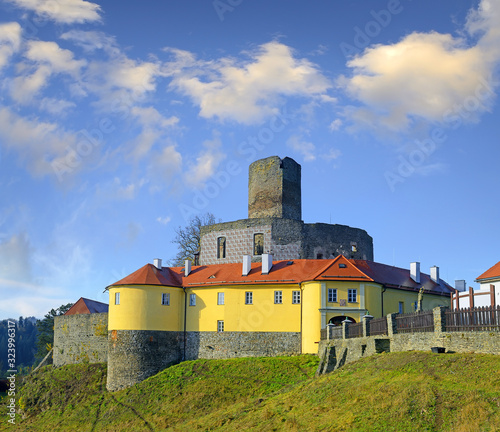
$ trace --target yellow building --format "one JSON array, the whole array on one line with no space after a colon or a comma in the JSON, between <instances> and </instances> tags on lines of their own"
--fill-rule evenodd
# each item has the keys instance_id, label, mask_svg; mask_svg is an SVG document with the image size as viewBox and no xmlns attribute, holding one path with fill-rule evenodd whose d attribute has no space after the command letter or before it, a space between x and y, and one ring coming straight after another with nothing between
<instances>
[{"instance_id":1,"label":"yellow building","mask_svg":"<svg viewBox=\"0 0 500 432\"><path fill-rule=\"evenodd\" d=\"M377 318L390 313L406 313L415 311L419 291L423 287L423 311L442 305L449 306L451 287L439 278L437 267L431 268L431 275L420 273L418 263L413 263L410 271L370 261L347 259L342 256L327 260L289 260L273 262L270 255L263 254L262 263L236 263L174 268L148 264L132 274L108 287L110 296L109 315L109 331L115 334L125 331L148 332L167 332L179 342L181 358L221 358L258 355L274 355L294 353L316 353L321 331L328 323L339 324L347 318L353 322L358 322L368 313Z\"/></svg>"}]
</instances>

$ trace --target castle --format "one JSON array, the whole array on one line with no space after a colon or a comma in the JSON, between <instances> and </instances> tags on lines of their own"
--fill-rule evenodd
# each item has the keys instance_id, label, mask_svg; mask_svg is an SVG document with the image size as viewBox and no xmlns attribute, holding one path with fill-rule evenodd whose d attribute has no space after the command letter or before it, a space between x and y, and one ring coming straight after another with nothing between
<instances>
[{"instance_id":1,"label":"castle","mask_svg":"<svg viewBox=\"0 0 500 432\"><path fill-rule=\"evenodd\" d=\"M334 258L339 255L355 259L373 260L373 239L363 230L343 225L320 223L309 224L302 221L301 185L301 166L291 158L280 159L277 155L252 162L249 168L248 195L248 218L236 221L201 227L201 248L199 264L204 265L240 262L243 255L252 255L252 261L258 261L263 253L271 254L276 260L295 259L313 259Z\"/></svg>"},{"instance_id":2,"label":"castle","mask_svg":"<svg viewBox=\"0 0 500 432\"><path fill-rule=\"evenodd\" d=\"M248 219L202 227L201 250L198 266L187 260L184 267L166 267L157 259L108 287L110 301L108 313L84 314L69 310L67 315L55 318L54 365L85 361L108 363L107 388L112 391L132 385L179 361L200 358L220 358L317 353L321 330L329 323L336 325L347 319L357 323L366 314L380 317L392 312L411 312L415 310L419 293L423 292L423 308L428 309L449 304L451 287L439 278L439 267L432 267L429 274L420 273L420 263L412 263L409 270L373 262L373 239L363 230L342 225L306 224L301 219L301 202L300 165L289 158L270 157L253 163L249 171L249 208Z\"/></svg>"}]
</instances>

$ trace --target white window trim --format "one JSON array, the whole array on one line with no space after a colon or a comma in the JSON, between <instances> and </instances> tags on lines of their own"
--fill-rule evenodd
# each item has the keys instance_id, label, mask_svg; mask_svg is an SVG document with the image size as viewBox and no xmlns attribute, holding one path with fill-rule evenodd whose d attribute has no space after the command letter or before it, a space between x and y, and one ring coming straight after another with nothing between
<instances>
[{"instance_id":1,"label":"white window trim","mask_svg":"<svg viewBox=\"0 0 500 432\"><path fill-rule=\"evenodd\" d=\"M162 293L161 299L161 303L162 305L169 306L170 304L170 293Z\"/></svg>"},{"instance_id":2,"label":"white window trim","mask_svg":"<svg viewBox=\"0 0 500 432\"><path fill-rule=\"evenodd\" d=\"M357 303L358 301L358 296L357 289L348 289L348 303ZM354 300L351 299L354 297Z\"/></svg>"},{"instance_id":3,"label":"white window trim","mask_svg":"<svg viewBox=\"0 0 500 432\"><path fill-rule=\"evenodd\" d=\"M196 294L190 294L189 306L196 306Z\"/></svg>"},{"instance_id":4,"label":"white window trim","mask_svg":"<svg viewBox=\"0 0 500 432\"><path fill-rule=\"evenodd\" d=\"M120 305L120 292L116 292L115 295L115 305Z\"/></svg>"},{"instance_id":5,"label":"white window trim","mask_svg":"<svg viewBox=\"0 0 500 432\"><path fill-rule=\"evenodd\" d=\"M274 303L277 304L282 304L283 302L283 298L282 291L280 290L276 290L278 291L274 291Z\"/></svg>"},{"instance_id":6,"label":"white window trim","mask_svg":"<svg viewBox=\"0 0 500 432\"><path fill-rule=\"evenodd\" d=\"M301 302L301 291L292 291L292 304L300 304Z\"/></svg>"},{"instance_id":7,"label":"white window trim","mask_svg":"<svg viewBox=\"0 0 500 432\"><path fill-rule=\"evenodd\" d=\"M224 332L224 321L222 320L218 320L217 323L217 332Z\"/></svg>"},{"instance_id":8,"label":"white window trim","mask_svg":"<svg viewBox=\"0 0 500 432\"><path fill-rule=\"evenodd\" d=\"M333 303L334 303L338 302L337 289L329 288L328 291L328 302ZM330 295L331 294L333 295Z\"/></svg>"},{"instance_id":9,"label":"white window trim","mask_svg":"<svg viewBox=\"0 0 500 432\"><path fill-rule=\"evenodd\" d=\"M225 297L224 292L218 292L217 295L217 305L224 305L225 303Z\"/></svg>"},{"instance_id":10,"label":"white window trim","mask_svg":"<svg viewBox=\"0 0 500 432\"><path fill-rule=\"evenodd\" d=\"M245 304L250 305L254 304L253 303L253 292L245 292Z\"/></svg>"}]
</instances>

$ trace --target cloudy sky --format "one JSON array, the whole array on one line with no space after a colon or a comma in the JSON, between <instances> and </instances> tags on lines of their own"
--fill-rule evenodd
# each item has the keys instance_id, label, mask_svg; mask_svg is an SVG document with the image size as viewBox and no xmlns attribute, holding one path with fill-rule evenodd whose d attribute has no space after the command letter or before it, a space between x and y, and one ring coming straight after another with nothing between
<instances>
[{"instance_id":1,"label":"cloudy sky","mask_svg":"<svg viewBox=\"0 0 500 432\"><path fill-rule=\"evenodd\" d=\"M174 229L196 215L211 212L226 222L247 217L247 171L251 161L273 155L292 157L302 165L303 220L307 222L332 222L365 229L374 239L375 261L407 268L411 261L420 261L424 272L437 264L445 280L465 279L470 286L478 275L500 260L499 145L498 68L500 60L500 0L396 0L307 2L303 0L175 0L167 1L0 0L0 318L36 315L41 318L49 310L83 296L108 302L103 288L158 257L167 260L175 256Z\"/></svg>"}]
</instances>

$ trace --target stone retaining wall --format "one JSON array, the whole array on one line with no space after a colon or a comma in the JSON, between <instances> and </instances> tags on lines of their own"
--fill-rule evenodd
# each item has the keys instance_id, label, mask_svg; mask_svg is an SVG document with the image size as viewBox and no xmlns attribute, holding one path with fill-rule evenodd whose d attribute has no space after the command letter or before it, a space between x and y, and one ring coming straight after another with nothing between
<instances>
[{"instance_id":1,"label":"stone retaining wall","mask_svg":"<svg viewBox=\"0 0 500 432\"><path fill-rule=\"evenodd\" d=\"M179 362L182 358L181 346L182 332L152 331L111 330L108 335L108 357L107 380L107 390L114 391L128 387L144 380L171 365Z\"/></svg>"},{"instance_id":2,"label":"stone retaining wall","mask_svg":"<svg viewBox=\"0 0 500 432\"><path fill-rule=\"evenodd\" d=\"M269 357L283 355L299 354L301 351L301 338L299 332L187 332L186 348L186 360L190 360L199 358L210 359L221 359L241 357L249 357L262 356Z\"/></svg>"},{"instance_id":3,"label":"stone retaining wall","mask_svg":"<svg viewBox=\"0 0 500 432\"><path fill-rule=\"evenodd\" d=\"M107 336L108 330L108 313L96 313L92 314L80 314L56 316L54 319L54 338L53 365L58 366L87 362L94 363L106 362L108 350Z\"/></svg>"}]
</instances>

